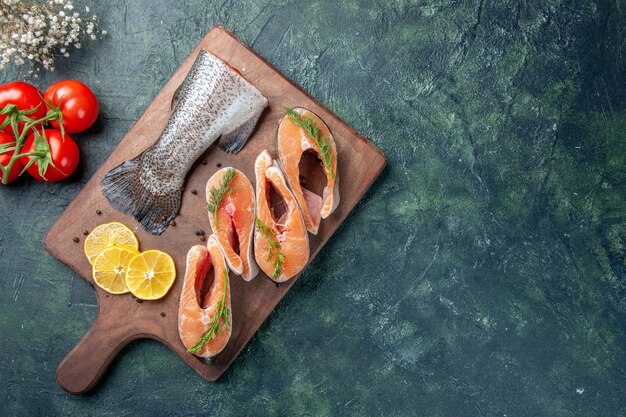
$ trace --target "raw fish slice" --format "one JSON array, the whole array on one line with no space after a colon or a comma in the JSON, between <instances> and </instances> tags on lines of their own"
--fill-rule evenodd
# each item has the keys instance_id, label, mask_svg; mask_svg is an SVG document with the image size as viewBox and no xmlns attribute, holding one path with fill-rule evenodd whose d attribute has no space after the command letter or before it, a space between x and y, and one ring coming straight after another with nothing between
<instances>
[{"instance_id":1,"label":"raw fish slice","mask_svg":"<svg viewBox=\"0 0 626 417\"><path fill-rule=\"evenodd\" d=\"M305 207L309 213L311 222L310 223L311 227L308 227L309 231L313 230L312 233L315 234L317 233L321 219L321 211L323 207L323 202L322 197L307 189L303 186L300 187L302 191L305 203L302 207Z\"/></svg>"},{"instance_id":2,"label":"raw fish slice","mask_svg":"<svg viewBox=\"0 0 626 417\"><path fill-rule=\"evenodd\" d=\"M281 121L278 131L278 151L282 169L293 193L301 208L309 232L317 234L321 219L327 218L337 207L340 201L337 166L337 148L333 137L328 127L315 113L303 108L294 108L293 111L300 115L303 120L312 120L321 135L327 143L329 149L330 167L324 164L320 155L320 147L316 141L308 135L305 129L293 121L288 114ZM305 188L300 182L305 173L300 172L300 162L303 155L306 151L311 151L317 154L326 177L326 183L321 196Z\"/></svg>"},{"instance_id":3,"label":"raw fish slice","mask_svg":"<svg viewBox=\"0 0 626 417\"><path fill-rule=\"evenodd\" d=\"M179 335L183 344L188 350L194 347L216 321L215 317L223 300L228 311L227 320L220 319L214 337L199 348L195 355L202 358L212 358L221 352L226 346L231 336L232 322L230 288L226 263L215 237L211 235L208 240L207 247L199 245L193 246L187 254L186 269L179 307L178 322ZM213 276L210 287L203 297L202 290L206 280L211 279L207 275L212 268Z\"/></svg>"},{"instance_id":4,"label":"raw fish slice","mask_svg":"<svg viewBox=\"0 0 626 417\"><path fill-rule=\"evenodd\" d=\"M241 275L244 280L250 281L260 272L253 255L253 238L255 218L255 192L248 178L240 171L233 168L221 168L208 181L206 187L207 203L211 203L211 189L219 190L223 179L229 170L233 170L234 174L226 192L221 200L217 210L217 228L215 220L214 213L209 212L209 218L210 224L230 269L236 274Z\"/></svg>"},{"instance_id":5,"label":"raw fish slice","mask_svg":"<svg viewBox=\"0 0 626 417\"><path fill-rule=\"evenodd\" d=\"M258 156L255 164L256 180L257 222L254 235L255 257L260 268L275 282L283 282L297 275L307 264L309 257L309 243L307 231L301 211L295 198L289 189L283 174L276 161L274 161L266 149ZM274 212L275 208L271 206L269 197L270 187L273 187L282 200L284 212L277 220ZM280 246L276 249L272 249L272 240ZM277 269L277 260L280 255L283 259Z\"/></svg>"}]
</instances>

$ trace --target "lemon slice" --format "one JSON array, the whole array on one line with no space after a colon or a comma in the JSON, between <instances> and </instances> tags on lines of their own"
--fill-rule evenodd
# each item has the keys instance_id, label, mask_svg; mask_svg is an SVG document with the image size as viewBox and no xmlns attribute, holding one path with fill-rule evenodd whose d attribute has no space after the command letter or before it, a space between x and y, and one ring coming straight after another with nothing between
<instances>
[{"instance_id":1,"label":"lemon slice","mask_svg":"<svg viewBox=\"0 0 626 417\"><path fill-rule=\"evenodd\" d=\"M135 248L126 246L114 246L103 250L100 254L95 257L93 264L93 279L97 285L106 291L112 294L122 294L130 292L125 284L125 276L128 265L132 258L140 253Z\"/></svg>"},{"instance_id":2,"label":"lemon slice","mask_svg":"<svg viewBox=\"0 0 626 417\"><path fill-rule=\"evenodd\" d=\"M114 222L113 223L103 224L95 228L87 237L84 244L84 252L92 266L95 259L101 252L107 248L115 246L126 246L138 250L139 244L135 234L126 226L120 223Z\"/></svg>"},{"instance_id":3,"label":"lemon slice","mask_svg":"<svg viewBox=\"0 0 626 417\"><path fill-rule=\"evenodd\" d=\"M126 286L135 297L144 300L156 300L165 296L176 278L176 274L174 262L168 254L157 250L149 250L141 253L131 259L126 272Z\"/></svg>"}]
</instances>

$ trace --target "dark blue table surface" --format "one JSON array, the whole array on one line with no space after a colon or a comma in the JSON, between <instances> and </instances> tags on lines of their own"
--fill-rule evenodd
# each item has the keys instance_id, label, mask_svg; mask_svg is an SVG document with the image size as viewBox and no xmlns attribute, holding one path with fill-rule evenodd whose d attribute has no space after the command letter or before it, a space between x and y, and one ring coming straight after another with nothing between
<instances>
[{"instance_id":1,"label":"dark blue table surface","mask_svg":"<svg viewBox=\"0 0 626 417\"><path fill-rule=\"evenodd\" d=\"M466 0L292 1L288 0L162 1L102 1L89 5L109 34L101 41L87 42L53 72L34 80L15 68L0 72L0 82L26 77L42 87L58 79L76 78L89 84L100 98L101 115L96 127L78 137L83 160L75 177L61 184L44 184L26 179L0 190L0 385L3 393L0 415L172 415L311 416L344 415L434 416L626 416L626 21L624 0ZM89 396L70 396L55 384L55 367L92 324L98 311L92 288L42 249L43 235L206 32L219 22L386 152L389 164L385 172L219 382L207 383L165 347L154 341L136 341L123 350L99 385Z\"/></svg>"}]
</instances>

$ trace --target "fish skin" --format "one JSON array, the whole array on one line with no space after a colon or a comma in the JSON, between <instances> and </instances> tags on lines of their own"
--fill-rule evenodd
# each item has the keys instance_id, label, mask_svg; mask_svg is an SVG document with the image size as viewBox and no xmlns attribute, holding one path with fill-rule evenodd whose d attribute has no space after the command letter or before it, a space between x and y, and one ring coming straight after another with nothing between
<instances>
[{"instance_id":1,"label":"fish skin","mask_svg":"<svg viewBox=\"0 0 626 417\"><path fill-rule=\"evenodd\" d=\"M102 181L103 193L113 207L125 214L133 216L150 233L161 234L179 213L184 181L195 160L220 137L220 147L229 152L238 152L246 142L263 112L268 105L267 99L252 85L220 59L205 50L201 50L192 67L179 89L172 104L173 110L164 130L155 144L136 157L123 163L106 174Z\"/></svg>"}]
</instances>

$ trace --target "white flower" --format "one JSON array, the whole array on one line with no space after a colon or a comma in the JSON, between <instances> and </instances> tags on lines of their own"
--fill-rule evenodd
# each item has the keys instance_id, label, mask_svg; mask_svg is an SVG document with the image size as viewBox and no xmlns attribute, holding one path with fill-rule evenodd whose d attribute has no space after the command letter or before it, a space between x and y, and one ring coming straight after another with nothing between
<instances>
[{"instance_id":1,"label":"white flower","mask_svg":"<svg viewBox=\"0 0 626 417\"><path fill-rule=\"evenodd\" d=\"M27 60L31 67L30 74L36 70L40 70L40 66L47 70L54 71L55 56L69 56L68 47L82 48L81 40L88 38L95 40L99 34L106 35L106 30L99 30L96 25L97 19L96 15L83 18L70 0L44 0L29 2L18 0L0 0L0 70L9 64L24 65ZM89 7L85 7L85 12L90 13Z\"/></svg>"}]
</instances>

